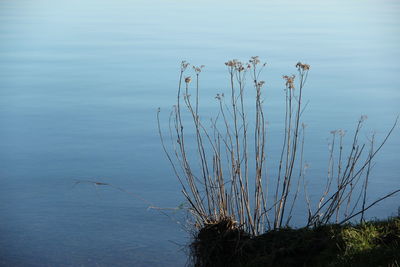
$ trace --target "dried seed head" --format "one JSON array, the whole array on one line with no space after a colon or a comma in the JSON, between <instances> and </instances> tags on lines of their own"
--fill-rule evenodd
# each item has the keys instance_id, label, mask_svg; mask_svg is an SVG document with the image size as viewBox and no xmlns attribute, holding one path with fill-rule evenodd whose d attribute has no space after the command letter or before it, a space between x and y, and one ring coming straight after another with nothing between
<instances>
[{"instance_id":1,"label":"dried seed head","mask_svg":"<svg viewBox=\"0 0 400 267\"><path fill-rule=\"evenodd\" d=\"M307 71L310 69L310 65L301 63L302 62L298 62L296 65L296 68L300 70Z\"/></svg>"},{"instance_id":2,"label":"dried seed head","mask_svg":"<svg viewBox=\"0 0 400 267\"><path fill-rule=\"evenodd\" d=\"M236 71L240 72L244 71L245 68L243 67L243 63L239 61L237 61L235 62L235 66L234 66Z\"/></svg>"},{"instance_id":3,"label":"dried seed head","mask_svg":"<svg viewBox=\"0 0 400 267\"><path fill-rule=\"evenodd\" d=\"M295 75L290 76L284 75L283 78L284 79L286 80L286 84L285 84L288 89L295 89L294 83L295 77Z\"/></svg>"},{"instance_id":4,"label":"dried seed head","mask_svg":"<svg viewBox=\"0 0 400 267\"><path fill-rule=\"evenodd\" d=\"M189 76L187 77L185 77L185 83L188 84L191 82L191 77Z\"/></svg>"},{"instance_id":5,"label":"dried seed head","mask_svg":"<svg viewBox=\"0 0 400 267\"><path fill-rule=\"evenodd\" d=\"M252 56L250 60L249 61L252 65L256 65L260 63L259 57L257 56Z\"/></svg>"},{"instance_id":6,"label":"dried seed head","mask_svg":"<svg viewBox=\"0 0 400 267\"><path fill-rule=\"evenodd\" d=\"M201 72L202 68L206 67L203 65L199 66L201 67L193 66L193 68L196 74L199 74Z\"/></svg>"},{"instance_id":7,"label":"dried seed head","mask_svg":"<svg viewBox=\"0 0 400 267\"><path fill-rule=\"evenodd\" d=\"M260 89L265 83L265 81L259 81L257 84L257 85Z\"/></svg>"},{"instance_id":8,"label":"dried seed head","mask_svg":"<svg viewBox=\"0 0 400 267\"><path fill-rule=\"evenodd\" d=\"M226 66L234 68L232 67L235 67L237 65L238 61L237 59L232 59L234 60L230 60L226 62L225 63Z\"/></svg>"},{"instance_id":9,"label":"dried seed head","mask_svg":"<svg viewBox=\"0 0 400 267\"><path fill-rule=\"evenodd\" d=\"M187 62L186 61L182 61L181 64L181 70L182 72L186 70L186 69L190 64Z\"/></svg>"},{"instance_id":10,"label":"dried seed head","mask_svg":"<svg viewBox=\"0 0 400 267\"><path fill-rule=\"evenodd\" d=\"M346 131L341 129L340 128L337 132L339 136L343 137L345 135Z\"/></svg>"}]
</instances>

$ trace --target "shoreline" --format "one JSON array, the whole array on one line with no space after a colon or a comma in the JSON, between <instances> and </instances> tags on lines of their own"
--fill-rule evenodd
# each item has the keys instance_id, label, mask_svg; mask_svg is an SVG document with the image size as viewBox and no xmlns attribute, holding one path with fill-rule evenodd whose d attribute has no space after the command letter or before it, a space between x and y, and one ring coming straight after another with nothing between
<instances>
[{"instance_id":1,"label":"shoreline","mask_svg":"<svg viewBox=\"0 0 400 267\"><path fill-rule=\"evenodd\" d=\"M375 220L362 223L341 225L333 224L312 228L301 228L297 229L287 228L269 231L261 235L253 237L236 227L229 219L207 225L198 231L191 246L191 255L195 266L308 266L387 266L396 267L400 266L400 216L380 220Z\"/></svg>"}]
</instances>

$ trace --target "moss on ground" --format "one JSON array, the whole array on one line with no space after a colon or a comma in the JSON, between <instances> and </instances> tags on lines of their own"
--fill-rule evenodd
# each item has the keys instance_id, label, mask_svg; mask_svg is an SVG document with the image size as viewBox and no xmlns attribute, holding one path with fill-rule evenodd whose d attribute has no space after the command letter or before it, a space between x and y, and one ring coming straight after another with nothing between
<instances>
[{"instance_id":1,"label":"moss on ground","mask_svg":"<svg viewBox=\"0 0 400 267\"><path fill-rule=\"evenodd\" d=\"M274 230L253 238L246 233L236 228L228 220L208 225L199 231L191 247L195 266L289 266L383 266L400 267L400 217L395 217L382 221L372 221L355 225L350 224L344 225L330 225L313 228L288 229Z\"/></svg>"}]
</instances>

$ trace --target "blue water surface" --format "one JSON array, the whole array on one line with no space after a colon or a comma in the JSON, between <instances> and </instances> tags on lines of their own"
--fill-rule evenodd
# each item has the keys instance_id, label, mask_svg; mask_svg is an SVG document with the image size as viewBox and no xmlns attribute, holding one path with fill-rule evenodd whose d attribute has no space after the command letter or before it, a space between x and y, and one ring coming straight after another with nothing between
<instances>
[{"instance_id":1,"label":"blue water surface","mask_svg":"<svg viewBox=\"0 0 400 267\"><path fill-rule=\"evenodd\" d=\"M368 116L361 138L374 131L381 141L400 112L400 2L385 0L348 1L340 0L265 1L157 0L36 0L0 0L0 266L183 266L188 261L185 246L191 235L183 230L184 214L167 210L168 216L150 207L175 208L183 202L179 185L162 150L157 133L156 112L160 106L164 127L175 98L181 59L205 67L201 75L201 95L202 111L205 117L215 108L214 94L228 89L228 77L224 62L233 58L244 60L256 55L269 64L261 76L266 82L265 96L266 114L270 127L269 152L279 151L281 142L284 87L282 75L295 73L294 64L300 60L312 65L304 97L309 101L304 117L307 128L307 149L305 155L310 166L308 177L311 188L325 183L328 152L327 145L331 130L341 128L352 132L361 113ZM370 182L369 202L400 186L400 171L399 158L400 132L397 128L377 158ZM367 216L383 218L397 213L400 200L399 196L388 199L367 212ZM111 183L114 187L74 182L87 180ZM295 215L304 218L305 210L299 209Z\"/></svg>"}]
</instances>

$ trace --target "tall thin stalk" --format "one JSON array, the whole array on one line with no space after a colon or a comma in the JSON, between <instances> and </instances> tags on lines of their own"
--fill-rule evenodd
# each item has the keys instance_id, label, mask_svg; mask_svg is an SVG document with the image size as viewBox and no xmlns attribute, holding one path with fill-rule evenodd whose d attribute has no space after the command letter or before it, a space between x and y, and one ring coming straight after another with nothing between
<instances>
[{"instance_id":1,"label":"tall thin stalk","mask_svg":"<svg viewBox=\"0 0 400 267\"><path fill-rule=\"evenodd\" d=\"M204 66L193 67L195 77L193 102L191 83L191 76L185 76L189 63L182 61L180 69L176 102L169 119L169 133L170 147L166 144L160 121L160 111L157 112L158 130L163 149L182 187L182 192L188 204L196 226L201 228L208 224L228 219L236 226L253 235L258 235L267 230L281 228L290 224L299 195L304 194L308 212L306 226L310 227L334 222L343 223L360 214L363 221L365 211L380 201L398 192L396 190L367 206L367 189L372 166L372 161L394 130L397 120L382 142L375 148L375 135L371 140L368 155L364 155L366 145L359 142L360 131L366 116L361 117L357 124L347 157L343 147L345 131L341 130L334 130L330 147L326 186L314 208L308 195L305 177L307 166L304 159L305 137L305 126L301 121L303 110L303 92L310 68L309 64L296 63L298 75L284 76L285 85L284 129L277 174L274 178L275 188L270 188L267 182L266 142L267 132L266 114L264 107L264 81L260 80L260 75L266 64L261 64L259 57L252 57L246 64L233 59L225 63L229 76L229 96L226 100L223 93L217 95L217 113L211 120L211 129L204 123L200 107L200 75ZM254 106L249 109L246 105L246 98L248 90L255 90ZM249 75L252 81L252 89L246 88L246 79ZM254 119L249 119L247 114L254 114ZM190 124L189 129L195 132L185 130ZM250 170L254 165L254 173ZM358 191L358 196L352 196ZM270 191L271 197L267 198Z\"/></svg>"}]
</instances>

